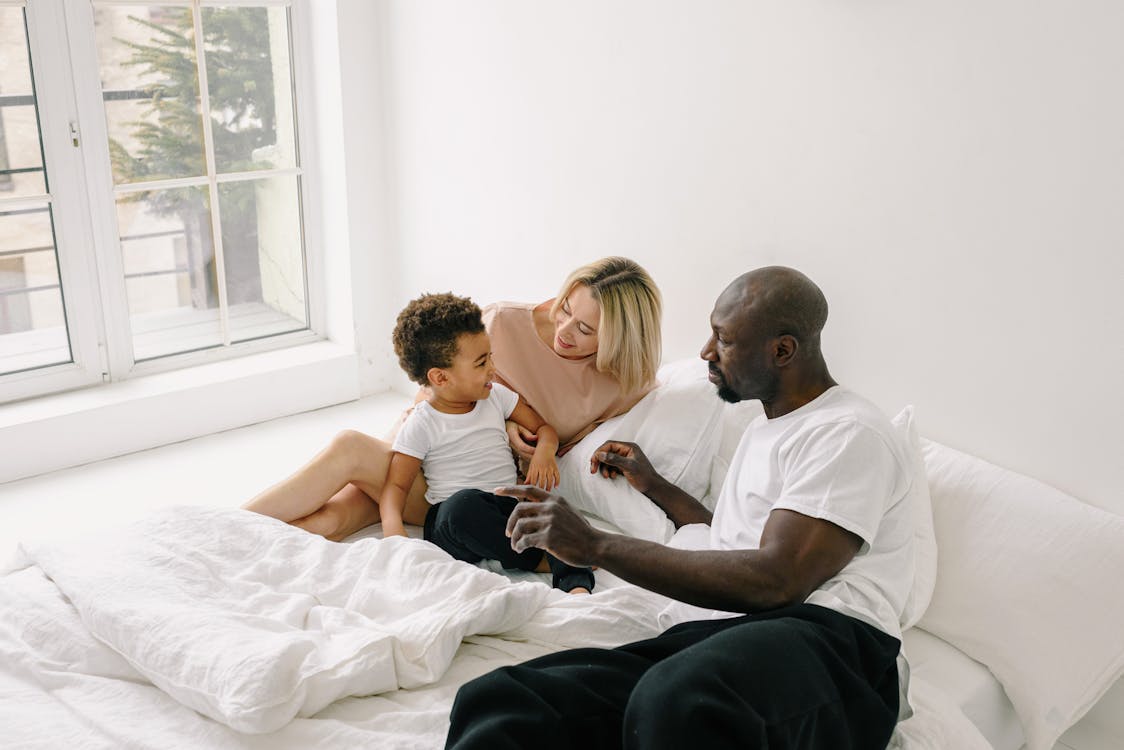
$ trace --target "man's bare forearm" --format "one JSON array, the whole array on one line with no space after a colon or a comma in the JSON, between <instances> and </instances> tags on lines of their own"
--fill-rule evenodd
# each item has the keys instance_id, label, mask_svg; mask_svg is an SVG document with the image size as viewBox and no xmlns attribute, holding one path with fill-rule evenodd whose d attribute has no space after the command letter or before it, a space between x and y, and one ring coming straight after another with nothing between
<instances>
[{"instance_id":1,"label":"man's bare forearm","mask_svg":"<svg viewBox=\"0 0 1124 750\"><path fill-rule=\"evenodd\" d=\"M591 562L638 586L696 606L735 612L754 612L775 608L799 599L789 590L784 576L772 574L773 567L760 550L717 551L679 550L655 543L615 534L600 533Z\"/></svg>"},{"instance_id":2,"label":"man's bare forearm","mask_svg":"<svg viewBox=\"0 0 1124 750\"><path fill-rule=\"evenodd\" d=\"M654 543L601 532L595 533L583 562L601 567L635 584L687 603L734 612L755 612L801 602L852 561L864 542L861 538L829 521L778 508L771 513L762 532L760 548L735 550L680 550Z\"/></svg>"},{"instance_id":3,"label":"man's bare forearm","mask_svg":"<svg viewBox=\"0 0 1124 750\"><path fill-rule=\"evenodd\" d=\"M675 524L676 528L686 525L696 523L710 524L712 519L712 513L696 499L675 485L660 476L644 494L663 510L670 520Z\"/></svg>"}]
</instances>

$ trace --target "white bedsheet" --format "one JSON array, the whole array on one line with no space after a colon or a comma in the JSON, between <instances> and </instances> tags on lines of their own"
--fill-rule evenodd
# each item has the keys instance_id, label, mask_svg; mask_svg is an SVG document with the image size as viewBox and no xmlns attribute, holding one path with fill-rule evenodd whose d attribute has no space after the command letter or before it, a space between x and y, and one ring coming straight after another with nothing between
<instances>
[{"instance_id":1,"label":"white bedsheet","mask_svg":"<svg viewBox=\"0 0 1124 750\"><path fill-rule=\"evenodd\" d=\"M587 597L571 597L536 583L522 583L452 560L426 542L400 539L333 544L252 513L191 508L174 508L112 534L76 543L25 550L0 581L0 725L13 748L259 748L332 747L435 748L442 747L449 709L458 686L481 673L564 647L616 645L652 635L663 599L624 584ZM898 728L895 748L988 748L954 705L927 684L914 685L916 715Z\"/></svg>"}]
</instances>

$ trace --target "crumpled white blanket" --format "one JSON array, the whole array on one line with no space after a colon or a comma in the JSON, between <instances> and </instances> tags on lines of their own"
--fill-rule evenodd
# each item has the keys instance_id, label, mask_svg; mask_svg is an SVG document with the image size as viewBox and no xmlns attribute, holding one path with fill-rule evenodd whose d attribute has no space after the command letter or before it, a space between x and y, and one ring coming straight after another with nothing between
<instances>
[{"instance_id":1,"label":"crumpled white blanket","mask_svg":"<svg viewBox=\"0 0 1124 750\"><path fill-rule=\"evenodd\" d=\"M427 542L395 538L335 544L251 512L183 507L166 510L114 533L87 540L27 549L0 576L0 718L8 739L21 747L159 748L174 745L204 748L352 747L441 748L457 686L492 668L571 646L611 647L654 635L656 616L667 600L626 584L590 596L568 596L538 583L523 583L453 560ZM947 696L915 674L911 691L915 715L899 725L890 747L894 750L989 750L990 746ZM207 721L184 705L222 723Z\"/></svg>"},{"instance_id":2,"label":"crumpled white blanket","mask_svg":"<svg viewBox=\"0 0 1124 750\"><path fill-rule=\"evenodd\" d=\"M459 562L428 542L398 537L337 544L251 512L185 506L166 509L113 533L73 543L22 550L16 565L38 565L76 608L86 628L147 679L186 706L244 733L273 732L298 716L311 716L338 699L430 685L444 674L465 636L503 633L512 638L564 645L617 645L654 632L642 613L625 614L608 603L579 614L571 597L537 583L515 583L500 575ZM580 632L564 626L580 616Z\"/></svg>"}]
</instances>

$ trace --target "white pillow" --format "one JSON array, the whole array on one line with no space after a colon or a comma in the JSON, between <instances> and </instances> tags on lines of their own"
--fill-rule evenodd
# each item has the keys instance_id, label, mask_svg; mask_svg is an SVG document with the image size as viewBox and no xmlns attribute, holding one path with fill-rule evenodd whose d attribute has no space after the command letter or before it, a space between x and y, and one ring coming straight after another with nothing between
<instances>
[{"instance_id":1,"label":"white pillow","mask_svg":"<svg viewBox=\"0 0 1124 750\"><path fill-rule=\"evenodd\" d=\"M723 403L719 427L719 439L711 468L709 490L702 500L703 504L713 512L733 456L742 437L752 421L764 413L760 401L750 400L733 404Z\"/></svg>"},{"instance_id":2,"label":"white pillow","mask_svg":"<svg viewBox=\"0 0 1124 750\"><path fill-rule=\"evenodd\" d=\"M709 487L711 464L719 438L718 423L723 403L717 396L715 386L708 381L706 362L693 358L670 363L660 368L658 375L660 384L629 411L598 426L558 461L561 479L557 492L577 508L612 523L630 536L666 543L674 531L674 526L661 509L630 486L623 477L608 479L589 472L590 460L594 451L609 439L636 442L660 474L692 496L701 499Z\"/></svg>"},{"instance_id":3,"label":"white pillow","mask_svg":"<svg viewBox=\"0 0 1124 750\"><path fill-rule=\"evenodd\" d=\"M915 511L914 528L914 553L915 559L914 582L901 616L901 626L904 630L916 624L930 603L936 582L938 554L930 496L913 407L907 405L891 422L909 448L913 478L910 501Z\"/></svg>"},{"instance_id":4,"label":"white pillow","mask_svg":"<svg viewBox=\"0 0 1124 750\"><path fill-rule=\"evenodd\" d=\"M1028 750L1051 750L1059 736L1082 716L1124 672L1124 586L1119 585L1124 566L1124 518L1090 506L1044 484L925 439L922 444L932 498L936 535L940 551L936 589L919 626L947 641L989 668L1005 689L1025 729Z\"/></svg>"}]
</instances>

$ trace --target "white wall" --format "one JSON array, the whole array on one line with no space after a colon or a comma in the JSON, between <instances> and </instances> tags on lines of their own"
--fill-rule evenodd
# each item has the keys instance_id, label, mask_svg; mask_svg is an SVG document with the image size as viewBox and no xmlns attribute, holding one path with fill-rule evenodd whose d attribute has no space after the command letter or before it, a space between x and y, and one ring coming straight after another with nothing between
<instances>
[{"instance_id":1,"label":"white wall","mask_svg":"<svg viewBox=\"0 0 1124 750\"><path fill-rule=\"evenodd\" d=\"M1053 484L1094 504L1124 513L1120 476L1124 331L1117 289L1124 277L1124 7L1116 0L1057 2L949 0L940 3L824 0L796 3L645 0L538 2L523 0L385 0L368 12L376 27L353 31L354 60L379 69L352 74L344 97L380 96L387 182L383 206L389 217L378 264L395 277L382 312L390 314L421 291L455 290L479 299L544 300L573 266L607 254L627 254L647 266L666 293L666 357L694 356L704 341L712 299L733 277L758 265L778 263L800 267L822 286L833 306L824 343L835 378L874 398L889 414L913 402L923 434ZM386 345L389 319L359 327L369 350L383 346L383 357L367 356L366 384L389 381L407 390ZM1120 737L1124 688L1119 684L1088 719Z\"/></svg>"},{"instance_id":2,"label":"white wall","mask_svg":"<svg viewBox=\"0 0 1124 750\"><path fill-rule=\"evenodd\" d=\"M324 225L323 236L327 247L326 290L326 333L334 340L352 346L358 356L360 389L365 395L385 390L396 382L396 367L388 342L398 308L393 291L400 287L397 258L392 241L395 196L388 194L388 142L383 133L386 110L382 87L385 80L385 5L364 0L336 0L335 4L312 1L309 14L320 51L326 56L329 50L338 51L338 60L319 60L320 75L314 83L319 116L318 131L322 144L316 155L326 157L325 163L316 165L324 178L319 194Z\"/></svg>"},{"instance_id":3,"label":"white wall","mask_svg":"<svg viewBox=\"0 0 1124 750\"><path fill-rule=\"evenodd\" d=\"M631 256L649 268L665 292L667 356L693 356L705 340L711 301L733 276L761 264L782 263L801 268L823 287L832 306L825 344L834 375L892 412L914 402L923 434L1048 481L1091 502L1124 513L1119 477L1123 327L1116 289L1124 276L1124 5L1115 0L1033 4L1019 0L912 2L568 2L396 0L381 5L388 169L395 222L387 252L401 274L392 309L421 291L457 290L480 299L544 299L574 265L612 252Z\"/></svg>"}]
</instances>

